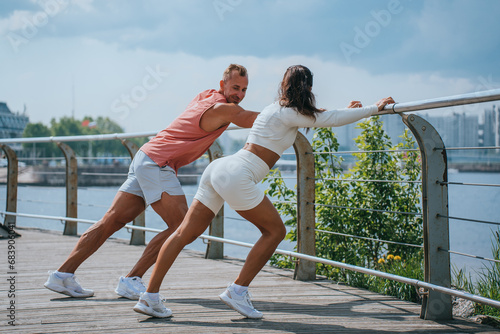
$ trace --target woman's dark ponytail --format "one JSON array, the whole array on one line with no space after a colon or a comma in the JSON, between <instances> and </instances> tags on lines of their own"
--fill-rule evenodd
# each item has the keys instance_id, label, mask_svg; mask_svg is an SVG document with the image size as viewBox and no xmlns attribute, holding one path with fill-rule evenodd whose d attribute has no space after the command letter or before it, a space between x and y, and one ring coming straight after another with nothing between
<instances>
[{"instance_id":1,"label":"woman's dark ponytail","mask_svg":"<svg viewBox=\"0 0 500 334\"><path fill-rule=\"evenodd\" d=\"M279 102L281 106L292 108L303 115L315 118L316 112L322 112L315 107L315 97L312 92L313 78L313 74L307 67L300 65L295 65L289 67L285 73L279 91Z\"/></svg>"}]
</instances>

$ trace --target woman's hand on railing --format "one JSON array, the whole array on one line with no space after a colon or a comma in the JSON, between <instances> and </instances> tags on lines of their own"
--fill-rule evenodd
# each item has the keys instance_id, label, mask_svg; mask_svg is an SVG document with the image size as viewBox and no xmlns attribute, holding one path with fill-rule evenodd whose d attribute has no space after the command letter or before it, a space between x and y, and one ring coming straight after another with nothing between
<instances>
[{"instance_id":1,"label":"woman's hand on railing","mask_svg":"<svg viewBox=\"0 0 500 334\"><path fill-rule=\"evenodd\" d=\"M377 106L379 111L382 111L386 105L395 103L395 102L392 97L388 97L380 100L376 103Z\"/></svg>"},{"instance_id":2,"label":"woman's hand on railing","mask_svg":"<svg viewBox=\"0 0 500 334\"><path fill-rule=\"evenodd\" d=\"M360 108L362 107L362 103L359 101L351 101L347 108Z\"/></svg>"}]
</instances>

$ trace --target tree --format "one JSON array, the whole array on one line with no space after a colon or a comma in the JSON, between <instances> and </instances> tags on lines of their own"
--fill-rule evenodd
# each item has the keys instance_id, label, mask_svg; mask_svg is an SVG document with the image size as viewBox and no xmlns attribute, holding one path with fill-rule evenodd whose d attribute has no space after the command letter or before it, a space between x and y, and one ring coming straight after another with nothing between
<instances>
[{"instance_id":1,"label":"tree","mask_svg":"<svg viewBox=\"0 0 500 334\"><path fill-rule=\"evenodd\" d=\"M86 135L92 135L116 133L124 133L123 129L116 123L107 117L99 117L95 120L91 117L87 116L82 120L77 120L71 117L62 117L59 121L54 118L50 120L50 128L40 123L29 123L26 128L23 135L25 137L73 136ZM92 157L101 156L129 156L126 148L121 144L120 140L103 140L99 141L75 141L66 143L75 151L76 156L88 156ZM55 143L46 143L42 144L37 144L34 150L32 144L23 144L24 150L29 151L39 157L61 157L62 153ZM147 141L147 138L134 138L130 140L140 147Z\"/></svg>"},{"instance_id":2,"label":"tree","mask_svg":"<svg viewBox=\"0 0 500 334\"><path fill-rule=\"evenodd\" d=\"M74 136L83 135L83 126L81 125L81 121L75 120L74 118L65 116L61 118L58 123L54 118L51 121L51 130L53 136ZM77 155L85 154L88 150L89 145L88 142L67 142L66 144L70 146L74 150Z\"/></svg>"},{"instance_id":3,"label":"tree","mask_svg":"<svg viewBox=\"0 0 500 334\"><path fill-rule=\"evenodd\" d=\"M54 156L59 149L58 149L54 143L39 143L35 144L31 143L22 143L23 150L30 151L33 157L48 157ZM27 138L32 137L48 137L52 135L52 131L48 127L41 123L28 123L23 132L23 137Z\"/></svg>"}]
</instances>

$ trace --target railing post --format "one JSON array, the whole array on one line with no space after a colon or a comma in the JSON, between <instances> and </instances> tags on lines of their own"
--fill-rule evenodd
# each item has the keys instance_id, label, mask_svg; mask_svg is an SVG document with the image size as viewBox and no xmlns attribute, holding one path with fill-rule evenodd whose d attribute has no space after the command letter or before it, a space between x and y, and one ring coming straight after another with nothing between
<instances>
[{"instance_id":1,"label":"railing post","mask_svg":"<svg viewBox=\"0 0 500 334\"><path fill-rule=\"evenodd\" d=\"M222 238L224 237L224 206L223 206L212 221L209 227L209 235ZM208 241L207 246L205 257L207 259L222 259L224 255L224 244L219 242L212 241ZM220 146L216 140L211 146L207 152L209 156L210 162L223 156L223 152Z\"/></svg>"},{"instance_id":2,"label":"railing post","mask_svg":"<svg viewBox=\"0 0 500 334\"><path fill-rule=\"evenodd\" d=\"M64 154L66 163L66 217L74 218L78 218L77 211L77 197L78 185L77 166L77 162L76 157L73 150L66 144L62 142L56 142L58 146ZM77 222L72 222L66 221L63 234L66 235L77 235Z\"/></svg>"},{"instance_id":3,"label":"railing post","mask_svg":"<svg viewBox=\"0 0 500 334\"><path fill-rule=\"evenodd\" d=\"M4 152L6 156L8 163L7 177L6 202L6 212L17 212L17 200L18 178L18 162L17 157L14 150L12 150L9 146L2 144L0 146ZM0 234L4 237L10 237L11 235L18 236L20 235L16 233L12 230L16 227L16 216L6 215L3 226L0 223Z\"/></svg>"},{"instance_id":4,"label":"railing post","mask_svg":"<svg viewBox=\"0 0 500 334\"><path fill-rule=\"evenodd\" d=\"M145 235L145 231L136 230L132 230L131 234L130 243L132 245L145 245L146 241ZM136 144L129 140L125 139L121 139L121 143L125 146L131 157L132 161L136 153L138 152L139 148ZM145 211L141 212L134 220L132 225L138 226L145 227Z\"/></svg>"},{"instance_id":5,"label":"railing post","mask_svg":"<svg viewBox=\"0 0 500 334\"><path fill-rule=\"evenodd\" d=\"M448 216L448 186L440 182L448 182L447 169L447 157L444 144L439 134L431 124L417 115L410 114L408 115L401 115L405 124L409 127L416 139L420 148L422 164L422 200L424 244L424 274L426 282L449 288L451 287L450 258L448 251L440 251L449 249L449 229L448 218L443 218ZM447 320L452 319L452 307L451 296L434 291L429 290L424 293L420 317L429 320Z\"/></svg>"},{"instance_id":6,"label":"railing post","mask_svg":"<svg viewBox=\"0 0 500 334\"><path fill-rule=\"evenodd\" d=\"M316 256L315 243L315 175L313 150L308 140L303 134L299 132L293 145L296 153L297 167L297 252L313 256ZM299 259L296 263L294 275L294 279L301 280L314 280L316 277L316 266L315 262Z\"/></svg>"}]
</instances>

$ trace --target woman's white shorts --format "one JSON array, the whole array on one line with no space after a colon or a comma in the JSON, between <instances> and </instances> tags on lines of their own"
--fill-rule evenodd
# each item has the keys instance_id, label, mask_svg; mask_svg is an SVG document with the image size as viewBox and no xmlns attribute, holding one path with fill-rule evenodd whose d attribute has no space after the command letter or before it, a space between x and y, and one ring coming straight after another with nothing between
<instances>
[{"instance_id":1,"label":"woman's white shorts","mask_svg":"<svg viewBox=\"0 0 500 334\"><path fill-rule=\"evenodd\" d=\"M261 159L250 151L242 149L233 155L218 159L209 164L201 178L198 190L194 198L198 200L206 206L217 215L225 200L232 209L239 211L249 210L261 203L265 195L263 190L256 185L266 176L269 171L269 166Z\"/></svg>"},{"instance_id":2,"label":"woman's white shorts","mask_svg":"<svg viewBox=\"0 0 500 334\"><path fill-rule=\"evenodd\" d=\"M184 195L181 185L174 170L168 166L161 167L157 164L142 151L140 149L136 154L130 165L127 179L118 190L133 194L141 197L145 200L146 206L151 204L161 199L162 192L166 192L170 195Z\"/></svg>"}]
</instances>

